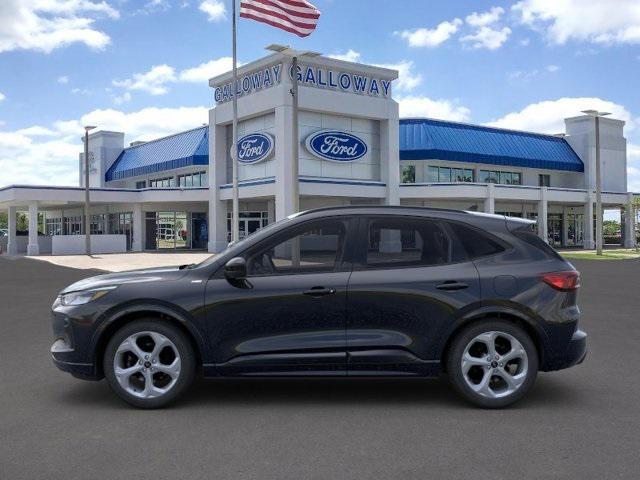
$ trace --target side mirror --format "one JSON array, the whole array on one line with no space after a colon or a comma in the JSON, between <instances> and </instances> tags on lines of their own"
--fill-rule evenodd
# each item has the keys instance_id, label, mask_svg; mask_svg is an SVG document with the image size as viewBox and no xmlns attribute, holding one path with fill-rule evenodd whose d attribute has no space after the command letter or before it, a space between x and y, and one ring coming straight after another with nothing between
<instances>
[{"instance_id":1,"label":"side mirror","mask_svg":"<svg viewBox=\"0 0 640 480\"><path fill-rule=\"evenodd\" d=\"M224 272L227 279L237 280L241 280L246 278L247 274L247 269L246 260L241 257L234 257L228 261L225 265Z\"/></svg>"}]
</instances>

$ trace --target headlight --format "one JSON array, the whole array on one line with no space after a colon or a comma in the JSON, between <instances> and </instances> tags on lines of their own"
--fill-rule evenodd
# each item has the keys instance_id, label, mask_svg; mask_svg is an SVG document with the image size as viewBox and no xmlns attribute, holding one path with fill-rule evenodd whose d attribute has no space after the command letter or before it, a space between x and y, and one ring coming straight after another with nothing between
<instances>
[{"instance_id":1,"label":"headlight","mask_svg":"<svg viewBox=\"0 0 640 480\"><path fill-rule=\"evenodd\" d=\"M114 286L106 287L68 293L60 296L60 304L64 306L72 306L83 305L96 300L118 287Z\"/></svg>"}]
</instances>

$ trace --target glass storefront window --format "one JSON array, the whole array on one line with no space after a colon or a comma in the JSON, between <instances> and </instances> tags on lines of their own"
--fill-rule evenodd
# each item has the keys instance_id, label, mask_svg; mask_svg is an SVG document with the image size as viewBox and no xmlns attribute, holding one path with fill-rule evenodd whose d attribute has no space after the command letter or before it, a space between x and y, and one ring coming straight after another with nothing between
<instances>
[{"instance_id":1,"label":"glass storefront window","mask_svg":"<svg viewBox=\"0 0 640 480\"><path fill-rule=\"evenodd\" d=\"M404 183L415 183L416 179L416 168L413 164L408 166L404 166L402 167L401 178L401 182Z\"/></svg>"},{"instance_id":2,"label":"glass storefront window","mask_svg":"<svg viewBox=\"0 0 640 480\"><path fill-rule=\"evenodd\" d=\"M439 167L437 167L429 166L427 170L427 182L431 183L435 183L439 182Z\"/></svg>"},{"instance_id":3,"label":"glass storefront window","mask_svg":"<svg viewBox=\"0 0 640 480\"><path fill-rule=\"evenodd\" d=\"M201 212L179 212L170 211L166 212L146 212L145 219L145 250L203 249L207 248L208 238L207 213Z\"/></svg>"},{"instance_id":4,"label":"glass storefront window","mask_svg":"<svg viewBox=\"0 0 640 480\"><path fill-rule=\"evenodd\" d=\"M522 183L521 173L517 172L491 171L489 170L480 170L480 183L491 183L509 185L521 185Z\"/></svg>"}]
</instances>

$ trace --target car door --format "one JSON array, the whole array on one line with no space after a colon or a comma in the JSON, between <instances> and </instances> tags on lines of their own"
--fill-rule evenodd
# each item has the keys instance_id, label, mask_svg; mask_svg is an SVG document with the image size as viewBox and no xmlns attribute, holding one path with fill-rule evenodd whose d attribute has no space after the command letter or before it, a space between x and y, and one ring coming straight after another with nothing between
<instances>
[{"instance_id":1,"label":"car door","mask_svg":"<svg viewBox=\"0 0 640 480\"><path fill-rule=\"evenodd\" d=\"M376 216L361 218L358 238L360 255L356 258L349 285L347 333L348 375L389 374L428 374L438 372L437 346L443 332L461 310L480 301L480 288L477 270L457 246L451 231L444 222L436 219L418 217Z\"/></svg>"},{"instance_id":2,"label":"car door","mask_svg":"<svg viewBox=\"0 0 640 480\"><path fill-rule=\"evenodd\" d=\"M247 375L346 374L346 295L351 266L344 258L349 236L351 220L338 218L307 221L270 236L241 254L247 265L247 277L245 281L227 280L221 271L208 281L206 291L207 329L218 372L227 375Z\"/></svg>"}]
</instances>

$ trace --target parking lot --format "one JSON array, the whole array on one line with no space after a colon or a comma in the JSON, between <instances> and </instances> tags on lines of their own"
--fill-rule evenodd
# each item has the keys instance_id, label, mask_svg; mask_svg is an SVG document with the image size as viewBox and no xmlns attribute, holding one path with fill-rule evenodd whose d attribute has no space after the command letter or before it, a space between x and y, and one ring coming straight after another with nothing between
<instances>
[{"instance_id":1,"label":"parking lot","mask_svg":"<svg viewBox=\"0 0 640 480\"><path fill-rule=\"evenodd\" d=\"M428 479L638 478L640 466L640 375L636 369L640 361L640 261L574 261L584 278L580 295L584 329L590 334L590 353L583 365L561 372L541 374L530 398L502 412L478 410L461 401L445 383L434 380L345 380L199 380L184 400L168 410L141 411L130 408L111 394L105 382L82 382L54 369L48 351L50 343L49 307L57 292L69 283L96 273L32 260L0 258L0 415L0 479L263 479Z\"/></svg>"}]
</instances>

